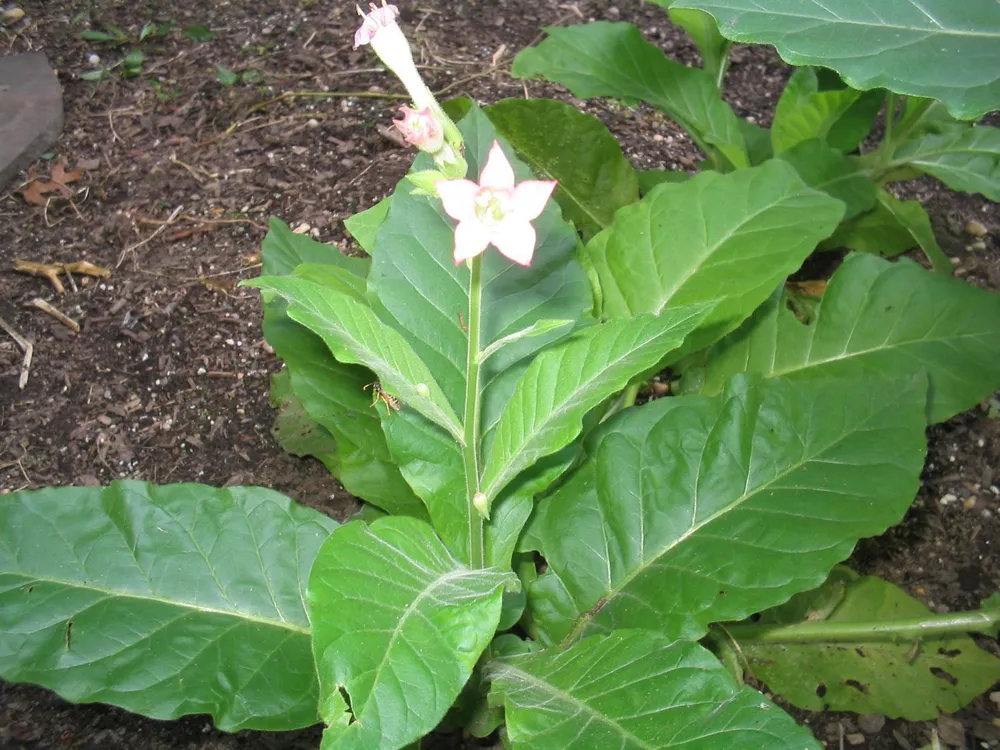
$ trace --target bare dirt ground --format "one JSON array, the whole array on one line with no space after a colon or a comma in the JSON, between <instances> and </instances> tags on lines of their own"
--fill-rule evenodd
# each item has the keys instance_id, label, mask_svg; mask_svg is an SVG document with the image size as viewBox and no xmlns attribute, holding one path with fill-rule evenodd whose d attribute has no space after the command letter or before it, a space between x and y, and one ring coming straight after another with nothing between
<instances>
[{"instance_id":1,"label":"bare dirt ground","mask_svg":"<svg viewBox=\"0 0 1000 750\"><path fill-rule=\"evenodd\" d=\"M320 0L231 0L213 3L106 0L51 0L24 3L25 19L0 31L0 54L43 49L60 75L66 110L65 131L50 155L0 194L0 315L36 346L26 389L16 387L22 356L11 340L0 336L0 491L68 484L100 484L119 478L269 486L342 519L357 507L319 463L285 456L270 437L269 376L281 366L261 339L258 295L234 284L258 273L259 247L269 215L326 241L350 247L340 221L384 196L407 169L411 155L382 134L403 96L367 49L351 50L356 20L353 4ZM400 3L404 23L432 89L489 103L506 97L553 96L576 103L605 120L639 168L693 169L701 157L683 134L660 114L611 102L575 102L563 89L509 78L511 56L540 38L540 27L598 19L635 22L674 59L697 64L697 52L660 8L632 0L419 0ZM860 571L885 576L940 612L974 607L1000 584L1000 421L995 400L930 430L931 450L919 498L903 524L882 538L862 543L852 562ZM0 684L0 748L123 748L212 750L319 747L319 729L279 735L216 732L203 716L160 723L100 705L72 706L39 687ZM951 747L1000 747L997 706L984 696L955 717L932 722L862 721L852 715L796 712L832 749L859 739L865 748L919 748L929 742L932 728ZM975 197L951 194L929 179L907 186L905 196L923 199L958 275L979 286L1000 291L1000 219L995 206ZM736 48L726 94L738 113L767 125L788 71L770 49ZM15 259L48 262L88 261L113 271L109 279L77 278L60 296L45 279L10 272ZM34 176L48 176L59 161L77 178L42 207L13 192ZM93 53L111 66L139 46L147 56L140 75L123 79L121 65L98 83L79 79ZM77 334L25 303L39 296L48 300L83 326ZM132 39L120 47L81 39L82 31L111 26L122 28ZM145 23L174 20L175 26L165 37L134 43ZM978 249L963 229L973 218L989 231ZM181 31L192 24L211 28L214 37L199 42ZM426 747L460 747L458 740L441 735Z\"/></svg>"}]
</instances>

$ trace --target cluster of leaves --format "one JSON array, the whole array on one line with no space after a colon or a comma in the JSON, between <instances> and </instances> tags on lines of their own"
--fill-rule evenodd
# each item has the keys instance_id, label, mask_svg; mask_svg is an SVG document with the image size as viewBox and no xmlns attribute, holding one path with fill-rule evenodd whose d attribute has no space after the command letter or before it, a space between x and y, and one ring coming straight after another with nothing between
<instances>
[{"instance_id":1,"label":"cluster of leaves","mask_svg":"<svg viewBox=\"0 0 1000 750\"><path fill-rule=\"evenodd\" d=\"M438 201L401 182L389 198L346 222L367 257L348 257L273 220L263 251L264 335L287 365L272 383L278 441L294 454L317 456L367 507L343 526L265 489L118 482L106 488L66 488L12 494L0 507L0 676L44 684L73 701L101 700L159 718L205 711L223 728L288 729L324 721L323 748L402 748L446 720L482 737L504 724L504 741L513 748L675 747L818 748L806 730L739 679L746 668L796 704L922 718L960 706L1000 677L1000 661L979 650L965 632L997 633L1000 600L943 621L891 585L836 568L861 538L879 534L901 518L916 494L925 453L924 427L969 408L1000 386L1000 298L894 255L863 222L885 204L882 185L903 169L917 169L989 195L1000 188L989 128L965 126L930 104L889 106L894 131L909 134L870 155L854 154L875 117L875 100L809 69L794 76L770 132L742 123L719 97L727 45L707 16L675 14L705 50L706 71L675 66L626 23L559 29L515 60L515 75L546 75L579 95L645 100L674 117L704 148L711 169L695 176L636 172L601 121L556 101L503 101L484 110L457 102L471 175L478 174L495 139L512 159L519 180L534 173L560 180L555 200L535 223L539 242L531 268L515 267L495 252L456 268L450 260L454 228ZM850 254L814 299L784 283L812 252L838 235L867 235L875 251ZM632 407L636 385L668 365L678 374L677 395ZM922 93L975 106L978 87ZM940 150L973 134L986 151ZM744 33L740 15L722 23L727 34ZM391 397L371 402L374 383Z\"/></svg>"},{"instance_id":2,"label":"cluster of leaves","mask_svg":"<svg viewBox=\"0 0 1000 750\"><path fill-rule=\"evenodd\" d=\"M111 49L131 47L121 60L109 66L99 66L79 74L80 79L97 82L108 78L114 70L120 68L122 78L128 79L141 76L152 49L151 43L164 41L175 26L171 19L164 22L146 22L134 37L116 25L108 24L103 29L87 28L79 34L81 39L101 44ZM189 39L198 42L210 41L215 36L208 27L201 25L189 25L182 30Z\"/></svg>"}]
</instances>

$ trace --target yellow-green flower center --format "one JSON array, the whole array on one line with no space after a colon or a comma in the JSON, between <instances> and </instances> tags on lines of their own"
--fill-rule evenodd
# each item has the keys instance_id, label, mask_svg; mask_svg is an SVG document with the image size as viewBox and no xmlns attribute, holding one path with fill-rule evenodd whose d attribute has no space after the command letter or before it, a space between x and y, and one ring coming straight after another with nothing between
<instances>
[{"instance_id":1,"label":"yellow-green flower center","mask_svg":"<svg viewBox=\"0 0 1000 750\"><path fill-rule=\"evenodd\" d=\"M476 216L482 223L490 226L498 224L504 220L508 212L509 204L509 191L495 191L488 188L480 190L475 202L476 208Z\"/></svg>"}]
</instances>

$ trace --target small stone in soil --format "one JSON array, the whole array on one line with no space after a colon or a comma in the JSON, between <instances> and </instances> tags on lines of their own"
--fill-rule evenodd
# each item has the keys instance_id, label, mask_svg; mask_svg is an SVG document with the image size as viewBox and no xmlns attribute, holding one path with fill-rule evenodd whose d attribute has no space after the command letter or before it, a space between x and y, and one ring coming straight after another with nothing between
<instances>
[{"instance_id":1,"label":"small stone in soil","mask_svg":"<svg viewBox=\"0 0 1000 750\"><path fill-rule=\"evenodd\" d=\"M850 745L855 746L863 745L865 742L865 738L864 734L857 733L846 734L845 738Z\"/></svg>"},{"instance_id":2,"label":"small stone in soil","mask_svg":"<svg viewBox=\"0 0 1000 750\"><path fill-rule=\"evenodd\" d=\"M878 714L864 715L858 717L857 722L860 729L867 734L875 734L882 730L886 722L886 716Z\"/></svg>"}]
</instances>

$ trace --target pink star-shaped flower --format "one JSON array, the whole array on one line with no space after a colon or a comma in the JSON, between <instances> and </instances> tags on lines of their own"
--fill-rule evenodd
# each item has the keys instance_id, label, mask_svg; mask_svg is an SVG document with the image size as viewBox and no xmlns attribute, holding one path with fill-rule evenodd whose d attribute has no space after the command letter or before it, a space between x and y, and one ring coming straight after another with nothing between
<instances>
[{"instance_id":1,"label":"pink star-shaped flower","mask_svg":"<svg viewBox=\"0 0 1000 750\"><path fill-rule=\"evenodd\" d=\"M480 175L478 184L467 179L437 181L436 187L446 213L458 222L455 232L454 261L456 265L480 254L491 244L509 259L523 266L530 265L535 248L536 234L530 222L540 216L557 183L553 181L526 180L515 186L513 169L498 143L494 141L490 150L487 162Z\"/></svg>"}]
</instances>

